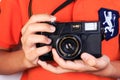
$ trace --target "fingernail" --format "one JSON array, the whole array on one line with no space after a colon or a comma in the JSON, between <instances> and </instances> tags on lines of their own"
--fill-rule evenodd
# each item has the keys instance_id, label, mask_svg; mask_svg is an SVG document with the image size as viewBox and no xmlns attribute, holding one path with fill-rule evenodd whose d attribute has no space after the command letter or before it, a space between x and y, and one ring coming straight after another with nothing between
<instances>
[{"instance_id":1,"label":"fingernail","mask_svg":"<svg viewBox=\"0 0 120 80\"><path fill-rule=\"evenodd\" d=\"M56 21L56 17L55 16L51 16L51 20L49 21L54 22Z\"/></svg>"},{"instance_id":2,"label":"fingernail","mask_svg":"<svg viewBox=\"0 0 120 80\"><path fill-rule=\"evenodd\" d=\"M50 27L52 32L54 32L56 30L54 26L52 26Z\"/></svg>"},{"instance_id":3,"label":"fingernail","mask_svg":"<svg viewBox=\"0 0 120 80\"><path fill-rule=\"evenodd\" d=\"M82 53L81 58L85 60L89 59L88 58L88 53Z\"/></svg>"},{"instance_id":4,"label":"fingernail","mask_svg":"<svg viewBox=\"0 0 120 80\"><path fill-rule=\"evenodd\" d=\"M48 44L49 44L53 41L51 39L48 39Z\"/></svg>"}]
</instances>

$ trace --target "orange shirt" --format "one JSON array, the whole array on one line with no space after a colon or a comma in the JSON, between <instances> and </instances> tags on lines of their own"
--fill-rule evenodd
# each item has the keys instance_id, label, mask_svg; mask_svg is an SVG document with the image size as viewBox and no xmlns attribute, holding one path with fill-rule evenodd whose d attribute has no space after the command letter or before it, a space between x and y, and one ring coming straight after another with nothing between
<instances>
[{"instance_id":1,"label":"orange shirt","mask_svg":"<svg viewBox=\"0 0 120 80\"><path fill-rule=\"evenodd\" d=\"M29 17L28 16L28 10L29 0L2 0L2 2L0 4L1 11L0 18L0 28L1 26L0 33L0 37L3 39L0 39L0 46L3 47L8 48L12 46L17 45L20 39L19 39L21 35L20 36L20 31L22 27L27 21ZM57 21L79 21L98 21L99 19L98 11L101 8L109 9L118 11L120 14L120 4L119 6L120 1L110 0L76 0L76 1L68 5L57 13L54 15L57 17ZM22 80L90 80L88 79L97 80L115 80L109 78L101 77L89 74L81 73L74 73L56 74L49 72L39 67L29 70L27 70L22 77ZM33 0L32 6L31 10L32 9L33 14L41 14L45 13L49 14L62 3L66 0ZM102 42L102 53L105 54L110 57L111 60L116 60L120 59L120 52L119 47L120 43L119 39L119 35L116 36L108 41L103 40L105 41ZM120 23L120 19L118 22ZM120 35L120 31L119 29L119 33Z\"/></svg>"}]
</instances>

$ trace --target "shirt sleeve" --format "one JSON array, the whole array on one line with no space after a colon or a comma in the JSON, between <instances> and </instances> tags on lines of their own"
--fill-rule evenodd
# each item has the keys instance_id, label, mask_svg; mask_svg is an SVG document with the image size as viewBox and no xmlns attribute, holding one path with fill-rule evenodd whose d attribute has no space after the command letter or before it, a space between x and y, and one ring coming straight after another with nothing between
<instances>
[{"instance_id":1,"label":"shirt sleeve","mask_svg":"<svg viewBox=\"0 0 120 80\"><path fill-rule=\"evenodd\" d=\"M18 44L21 30L22 25L22 21L20 7L18 1L19 0L2 0L0 3L0 11L1 9L0 16L0 47L7 48L8 48L14 45Z\"/></svg>"}]
</instances>

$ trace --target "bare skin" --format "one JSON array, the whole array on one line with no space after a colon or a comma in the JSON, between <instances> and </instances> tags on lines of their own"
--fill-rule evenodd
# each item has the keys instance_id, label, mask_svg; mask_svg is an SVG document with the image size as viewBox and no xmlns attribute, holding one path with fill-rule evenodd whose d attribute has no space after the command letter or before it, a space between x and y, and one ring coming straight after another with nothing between
<instances>
[{"instance_id":1,"label":"bare skin","mask_svg":"<svg viewBox=\"0 0 120 80\"><path fill-rule=\"evenodd\" d=\"M83 72L97 75L101 76L112 77L120 77L120 61L116 61L110 62L110 59L105 55L101 56L103 57L98 58L92 57L94 56L87 54L89 53L82 53L82 55L80 56L82 59L83 60L78 60L72 61L66 60L68 61L61 59L63 58L59 57L55 49L50 46L45 46L37 48L36 47L36 43L40 43L49 44L51 43L51 39L43 35L36 35L35 33L39 31L40 32L49 32L51 33L55 31L55 27L51 25L44 23L41 22L48 21L54 21L56 18L53 16L45 14L39 14L37 15L33 15L23 28L22 31L22 35L21 39L22 45L22 50L16 51L17 52L12 52L2 51L0 54L0 64L4 64L2 65L0 65L0 74L7 74L14 73L20 71L26 70L26 69L38 66L40 66L47 70L57 74L65 73L70 72ZM48 63L44 61L39 60L38 57L42 55L47 53L47 52L51 51L52 49L54 61L59 65L57 66L53 66L53 65ZM8 61L13 61L12 64ZM8 63L10 66L8 69ZM16 54L16 53L20 53L21 54ZM10 69L9 68L13 68L12 70ZM22 66L17 66L20 65ZM2 67L5 66L7 67ZM17 63L16 61L17 59ZM16 66L13 66L14 65Z\"/></svg>"}]
</instances>

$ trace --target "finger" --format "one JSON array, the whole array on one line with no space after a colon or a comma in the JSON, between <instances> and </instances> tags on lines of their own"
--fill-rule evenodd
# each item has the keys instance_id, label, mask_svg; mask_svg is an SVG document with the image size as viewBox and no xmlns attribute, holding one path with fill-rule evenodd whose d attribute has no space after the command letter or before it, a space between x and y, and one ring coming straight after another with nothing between
<instances>
[{"instance_id":1,"label":"finger","mask_svg":"<svg viewBox=\"0 0 120 80\"><path fill-rule=\"evenodd\" d=\"M26 46L28 48L36 47L36 43L40 43L49 44L51 43L51 39L50 39L43 35L28 35L30 36L25 37L27 36L22 37L21 40L24 45L22 46Z\"/></svg>"},{"instance_id":2,"label":"finger","mask_svg":"<svg viewBox=\"0 0 120 80\"><path fill-rule=\"evenodd\" d=\"M58 74L70 72L75 72L73 70L65 69L58 66L56 67L50 64L46 64L48 63L44 61L40 61L39 59L38 63L40 66L46 70L50 71L51 72Z\"/></svg>"},{"instance_id":3,"label":"finger","mask_svg":"<svg viewBox=\"0 0 120 80\"><path fill-rule=\"evenodd\" d=\"M81 56L82 60L87 64L92 67L96 68L96 70L104 68L108 65L110 61L108 57L104 55L103 56L99 58L95 58L95 57L87 53L83 53Z\"/></svg>"},{"instance_id":4,"label":"finger","mask_svg":"<svg viewBox=\"0 0 120 80\"><path fill-rule=\"evenodd\" d=\"M87 64L90 66L96 66L96 62L97 64L96 59L94 56L93 56L87 53L82 53L81 55L81 59Z\"/></svg>"},{"instance_id":5,"label":"finger","mask_svg":"<svg viewBox=\"0 0 120 80\"><path fill-rule=\"evenodd\" d=\"M77 60L73 61L77 64L78 64L78 68L75 69L79 72L83 72L96 71L97 69L92 66L90 66L83 61L81 60Z\"/></svg>"},{"instance_id":6,"label":"finger","mask_svg":"<svg viewBox=\"0 0 120 80\"><path fill-rule=\"evenodd\" d=\"M98 58L97 62L96 60L97 63L95 67L101 69L106 68L110 62L110 60L108 56L104 55L102 57Z\"/></svg>"},{"instance_id":7,"label":"finger","mask_svg":"<svg viewBox=\"0 0 120 80\"><path fill-rule=\"evenodd\" d=\"M28 24L31 23L44 22L49 21L54 22L56 19L56 17L48 14L35 14L37 15L33 15L31 16L29 22L28 20Z\"/></svg>"},{"instance_id":8,"label":"finger","mask_svg":"<svg viewBox=\"0 0 120 80\"><path fill-rule=\"evenodd\" d=\"M46 23L34 23L27 25L30 27L26 27L26 31L25 29L23 33L22 31L22 36L24 34L28 35L29 34L35 34L37 32L54 32L55 31L55 27Z\"/></svg>"},{"instance_id":9,"label":"finger","mask_svg":"<svg viewBox=\"0 0 120 80\"><path fill-rule=\"evenodd\" d=\"M57 53L55 49L52 49L53 57L53 58L60 66L64 67L66 63Z\"/></svg>"},{"instance_id":10,"label":"finger","mask_svg":"<svg viewBox=\"0 0 120 80\"><path fill-rule=\"evenodd\" d=\"M53 56L54 60L63 68L72 70L81 72L85 71L85 70L86 65L82 62L84 61L78 60L79 61L75 60L76 61L65 60L60 57L59 56L54 48L53 50L52 48Z\"/></svg>"},{"instance_id":11,"label":"finger","mask_svg":"<svg viewBox=\"0 0 120 80\"><path fill-rule=\"evenodd\" d=\"M55 21L56 19L56 17L50 15L44 14L39 14L35 15L32 15L28 22L26 24L22 29L22 33L24 33L26 29L29 25L29 24L34 23L42 22L49 21Z\"/></svg>"},{"instance_id":12,"label":"finger","mask_svg":"<svg viewBox=\"0 0 120 80\"><path fill-rule=\"evenodd\" d=\"M37 52L38 55L36 56L41 56L46 54L51 51L52 47L50 46L42 46L44 47L37 48L36 54Z\"/></svg>"},{"instance_id":13,"label":"finger","mask_svg":"<svg viewBox=\"0 0 120 80\"><path fill-rule=\"evenodd\" d=\"M37 59L39 58L37 57L44 55L50 51L51 51L52 47L50 46L42 46L44 47L37 48L33 50L27 50L30 51L25 53L27 54L25 54L27 59L29 59L29 61L33 61Z\"/></svg>"}]
</instances>

